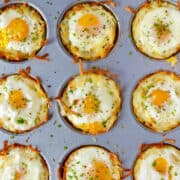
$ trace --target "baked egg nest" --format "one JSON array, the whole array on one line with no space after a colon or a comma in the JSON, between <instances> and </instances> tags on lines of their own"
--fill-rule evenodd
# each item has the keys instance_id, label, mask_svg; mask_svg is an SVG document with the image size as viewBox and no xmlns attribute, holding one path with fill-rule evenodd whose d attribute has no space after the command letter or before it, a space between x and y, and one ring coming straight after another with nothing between
<instances>
[{"instance_id":1,"label":"baked egg nest","mask_svg":"<svg viewBox=\"0 0 180 180\"><path fill-rule=\"evenodd\" d=\"M59 173L59 179L62 180L69 180L73 179L84 180L90 179L95 180L95 179L104 180L106 179L111 180L109 179L118 180L122 180L123 170L120 160L119 160L117 155L102 147L93 145L88 145L90 146L84 146L77 149L70 153L60 168Z\"/></svg>"},{"instance_id":2,"label":"baked egg nest","mask_svg":"<svg viewBox=\"0 0 180 180\"><path fill-rule=\"evenodd\" d=\"M31 6L26 3L15 3L4 6L0 10L0 57L6 59L6 60L16 62L25 60L31 58L35 57L37 53L44 45L46 41L46 23L44 19L41 15L35 8Z\"/></svg>"},{"instance_id":3,"label":"baked egg nest","mask_svg":"<svg viewBox=\"0 0 180 180\"><path fill-rule=\"evenodd\" d=\"M91 61L101 59L106 57L114 46L117 39L118 33L118 23L115 17L110 10L101 4L93 2L87 3L81 3L77 4L72 7L66 12L58 25L59 36L61 41L64 46L72 56L80 58L84 60Z\"/></svg>"},{"instance_id":4,"label":"baked egg nest","mask_svg":"<svg viewBox=\"0 0 180 180\"><path fill-rule=\"evenodd\" d=\"M70 79L62 91L57 99L60 108L60 112L63 117L75 128L83 133L94 134L98 134L103 133L109 131L114 124L118 118L118 114L121 108L122 100L121 96L120 89L117 83L109 77L101 74L95 73L91 70L87 73L79 74Z\"/></svg>"},{"instance_id":5,"label":"baked egg nest","mask_svg":"<svg viewBox=\"0 0 180 180\"><path fill-rule=\"evenodd\" d=\"M180 123L180 76L174 72L166 71L159 71L148 75L139 81L134 90L132 96L132 108L136 117L137 121L141 123L144 126L156 132L160 132L160 133L171 130L177 127L179 127Z\"/></svg>"},{"instance_id":6,"label":"baked egg nest","mask_svg":"<svg viewBox=\"0 0 180 180\"><path fill-rule=\"evenodd\" d=\"M4 147L5 148L0 151L0 175L1 179L8 179L8 180L12 179L16 180L23 179L32 179L45 180L49 180L49 172L48 167L46 162L38 150L29 145L16 144L12 144Z\"/></svg>"},{"instance_id":7,"label":"baked egg nest","mask_svg":"<svg viewBox=\"0 0 180 180\"><path fill-rule=\"evenodd\" d=\"M24 71L20 70L19 74L14 74L6 76L0 79L0 128L15 133L23 133L28 132L38 127L43 124L47 121L49 117L48 112L49 103L49 99L45 91L40 82L40 80L32 77Z\"/></svg>"},{"instance_id":8,"label":"baked egg nest","mask_svg":"<svg viewBox=\"0 0 180 180\"><path fill-rule=\"evenodd\" d=\"M144 3L136 12L134 18L132 22L131 31L132 29L132 38L135 45L139 51L148 56L154 59L161 60L167 59L176 54L180 51L180 14L179 7L176 5L170 2L161 0L160 1L156 0L154 1L149 1Z\"/></svg>"},{"instance_id":9,"label":"baked egg nest","mask_svg":"<svg viewBox=\"0 0 180 180\"><path fill-rule=\"evenodd\" d=\"M161 144L148 144L146 148L141 152L140 153L137 158L133 169L133 179L135 180L154 179L152 180L159 179L163 179L176 180L180 179L180 149L176 147L169 144L159 143Z\"/></svg>"}]
</instances>

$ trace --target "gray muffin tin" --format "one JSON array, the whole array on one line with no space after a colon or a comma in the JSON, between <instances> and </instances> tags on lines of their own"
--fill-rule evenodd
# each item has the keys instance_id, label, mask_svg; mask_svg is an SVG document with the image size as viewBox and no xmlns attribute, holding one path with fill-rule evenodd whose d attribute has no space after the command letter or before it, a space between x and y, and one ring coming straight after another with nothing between
<instances>
[{"instance_id":1,"label":"gray muffin tin","mask_svg":"<svg viewBox=\"0 0 180 180\"><path fill-rule=\"evenodd\" d=\"M50 180L57 180L57 170L66 155L74 149L82 145L94 144L108 148L109 150L118 154L125 168L132 168L135 160L137 156L140 144L145 143L154 143L162 141L165 138L172 138L176 140L175 146L180 147L180 129L177 128L167 133L164 138L163 134L158 133L154 133L143 127L136 121L131 108L131 96L133 89L140 78L150 73L161 69L173 71L180 74L180 61L174 69L165 61L154 61L137 51L135 47L131 41L130 30L133 14L129 13L125 10L125 6L129 5L136 8L145 0L116 0L118 6L116 7L107 6L114 14L118 20L120 33L116 45L107 58L101 60L96 62L84 63L84 68L90 68L94 66L101 68L105 68L119 75L117 82L120 84L123 100L123 105L117 122L113 128L107 133L96 136L84 135L69 127L63 120L59 113L57 102L52 102L50 109L51 118L46 124L37 129L36 129L29 133L21 135L15 135L4 131L0 131L0 143L2 148L3 141L7 140L11 143L15 143L30 144L39 149L47 162L50 172ZM57 22L67 8L79 1L71 0L32 0L28 2L38 9L45 18L47 22L49 44L40 50L39 55L46 53L49 53L50 62L46 62L35 60L30 60L18 63L11 63L1 60L0 63L0 74L7 74L16 73L21 68L31 67L31 75L40 77L42 83L50 98L58 95L61 88L69 78L78 73L78 65L74 65L72 62L72 58L66 51L59 42L57 36ZM4 5L2 0L0 2L2 7ZM131 177L126 178L131 180Z\"/></svg>"}]
</instances>

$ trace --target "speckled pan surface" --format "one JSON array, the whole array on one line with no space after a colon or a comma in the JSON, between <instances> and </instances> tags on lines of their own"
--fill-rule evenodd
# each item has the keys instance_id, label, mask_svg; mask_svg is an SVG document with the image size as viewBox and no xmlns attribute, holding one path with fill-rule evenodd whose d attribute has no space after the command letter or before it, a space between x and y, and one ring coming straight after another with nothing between
<instances>
[{"instance_id":1,"label":"speckled pan surface","mask_svg":"<svg viewBox=\"0 0 180 180\"><path fill-rule=\"evenodd\" d=\"M142 0L116 0L117 4L115 8L109 7L118 19L120 26L120 35L114 48L109 55L109 56L102 60L95 62L84 64L85 68L89 68L95 66L102 68L107 68L111 71L119 75L118 80L120 84L123 100L122 109L119 115L119 119L113 128L108 132L97 137L81 134L69 127L63 120L59 114L57 103L53 101L50 109L50 113L52 116L46 124L31 132L23 135L14 135L0 130L0 143L2 144L5 139L6 141L27 144L31 144L39 149L47 161L51 174L50 179L55 180L57 179L57 168L67 154L74 149L82 145L92 144L101 145L118 154L123 163L123 167L131 168L133 165L139 150L139 145L142 143L153 143L161 141L164 137L160 134L151 132L140 125L136 120L131 109L131 94L138 80L147 74L161 69L166 70L170 70L180 74L180 61L174 69L165 61L154 61L138 52L131 41L130 34L130 28L133 15L125 11L125 6L130 5L136 8L145 1ZM56 30L58 19L66 9L76 2L75 0L30 0L32 1L25 1L31 3L40 11L47 21L49 44L40 50L39 55L46 53L49 53L50 62L39 61L34 59L18 63L10 63L0 60L0 73L5 74L16 73L21 68L25 68L29 65L32 69L30 73L34 76L39 76L41 79L44 87L48 93L49 97L54 97L58 95L61 88L69 78L78 73L78 65L74 65L71 58L58 42ZM180 129L176 127L176 129L167 133L165 137L168 138L172 138L176 140L176 146L180 147ZM0 4L4 5L2 0ZM132 179L130 177L126 179Z\"/></svg>"}]
</instances>

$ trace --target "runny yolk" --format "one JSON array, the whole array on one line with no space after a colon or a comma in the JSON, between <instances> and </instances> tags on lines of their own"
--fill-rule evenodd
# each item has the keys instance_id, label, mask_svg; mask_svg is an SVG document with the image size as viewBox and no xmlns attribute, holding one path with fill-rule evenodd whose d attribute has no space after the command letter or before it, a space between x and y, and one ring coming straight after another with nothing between
<instances>
[{"instance_id":1,"label":"runny yolk","mask_svg":"<svg viewBox=\"0 0 180 180\"><path fill-rule=\"evenodd\" d=\"M89 96L88 94L84 100L84 112L88 114L91 114L97 112L99 107L99 102L97 98L93 95L90 94Z\"/></svg>"},{"instance_id":2,"label":"runny yolk","mask_svg":"<svg viewBox=\"0 0 180 180\"><path fill-rule=\"evenodd\" d=\"M26 107L27 103L26 99L23 94L21 90L14 90L10 92L9 98L9 102L12 107L16 109L24 109Z\"/></svg>"},{"instance_id":3,"label":"runny yolk","mask_svg":"<svg viewBox=\"0 0 180 180\"><path fill-rule=\"evenodd\" d=\"M95 179L102 180L111 180L112 178L111 173L107 165L104 163L100 161L95 161L93 164L93 166L88 173L88 176L90 176L92 180L97 180Z\"/></svg>"},{"instance_id":4,"label":"runny yolk","mask_svg":"<svg viewBox=\"0 0 180 180\"><path fill-rule=\"evenodd\" d=\"M86 14L81 17L80 18L78 21L78 25L84 27L84 28L88 28L94 26L98 26L100 24L99 20L95 15L91 14Z\"/></svg>"},{"instance_id":5,"label":"runny yolk","mask_svg":"<svg viewBox=\"0 0 180 180\"><path fill-rule=\"evenodd\" d=\"M154 105L160 106L164 104L168 99L170 96L169 92L168 91L160 90L162 89L158 89L154 90L151 94L151 100Z\"/></svg>"},{"instance_id":6,"label":"runny yolk","mask_svg":"<svg viewBox=\"0 0 180 180\"><path fill-rule=\"evenodd\" d=\"M154 166L155 170L163 174L165 174L167 171L168 163L166 159L160 157L156 159L154 163Z\"/></svg>"},{"instance_id":7,"label":"runny yolk","mask_svg":"<svg viewBox=\"0 0 180 180\"><path fill-rule=\"evenodd\" d=\"M16 41L21 41L27 38L27 37L29 33L29 27L26 21L20 18L16 18L12 20L8 25L6 29L9 39Z\"/></svg>"}]
</instances>

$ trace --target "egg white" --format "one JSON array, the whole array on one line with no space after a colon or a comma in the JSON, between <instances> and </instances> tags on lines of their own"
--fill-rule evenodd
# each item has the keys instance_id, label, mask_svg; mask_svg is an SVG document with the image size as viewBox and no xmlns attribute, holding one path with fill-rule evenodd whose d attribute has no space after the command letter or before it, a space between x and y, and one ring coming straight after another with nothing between
<instances>
[{"instance_id":1,"label":"egg white","mask_svg":"<svg viewBox=\"0 0 180 180\"><path fill-rule=\"evenodd\" d=\"M145 180L143 179L150 180L161 180L161 179L165 180L169 180L169 175L173 176L171 180L176 180L180 179L180 150L179 150L172 146L168 145L164 145L163 147L153 146L149 148L139 156L135 163L134 170L134 179L137 180ZM153 162L159 157L163 158L167 161L168 165L168 168L166 173L164 174L162 174L155 170L155 169L153 166Z\"/></svg>"},{"instance_id":2,"label":"egg white","mask_svg":"<svg viewBox=\"0 0 180 180\"><path fill-rule=\"evenodd\" d=\"M149 56L156 59L164 59L168 58L180 50L180 13L179 9L175 5L168 2L163 2L165 1L160 2L160 6L158 1L151 1L153 2L147 3L147 6L143 6L138 10L132 23L132 35L136 45L140 51ZM170 36L168 40L169 41L159 42L158 38L157 38L153 29L154 23L156 23L158 19L162 21L163 23L167 25L170 31Z\"/></svg>"},{"instance_id":3,"label":"egg white","mask_svg":"<svg viewBox=\"0 0 180 180\"><path fill-rule=\"evenodd\" d=\"M179 95L180 89L180 81L179 76L172 72L160 71L147 76L140 80L133 93L132 103L134 112L137 118L137 120L147 127L157 132L162 132L167 131L179 126L180 122L180 93ZM150 96L153 91L159 89L164 91L168 91L170 96L166 102L161 106L157 106L153 104L151 100L151 96Z\"/></svg>"},{"instance_id":4,"label":"egg white","mask_svg":"<svg viewBox=\"0 0 180 180\"><path fill-rule=\"evenodd\" d=\"M69 155L67 160L65 162L64 167L64 171L63 178L67 180L73 179L75 178L75 173L78 180L86 180L90 178L90 176L88 173L88 171L92 168L93 164L93 162L98 161L103 162L109 169L112 176L113 180L119 180L121 179L123 170L122 170L120 161L118 159L116 155L104 149L97 146L84 146L86 147L82 147L76 150Z\"/></svg>"},{"instance_id":5,"label":"egg white","mask_svg":"<svg viewBox=\"0 0 180 180\"><path fill-rule=\"evenodd\" d=\"M10 180L15 179L15 175L17 171L23 171L24 173L23 179L30 180L48 180L49 178L49 174L47 166L45 163L45 162L37 150L33 150L32 147L26 146L22 146L20 145L15 147L11 146L9 147L6 153L7 154L1 154L0 157L0 174L1 180Z\"/></svg>"},{"instance_id":6,"label":"egg white","mask_svg":"<svg viewBox=\"0 0 180 180\"><path fill-rule=\"evenodd\" d=\"M120 92L118 86L114 81L110 79L105 76L91 73L93 74L81 75L75 76L68 84L63 93L62 98L63 102L69 107L73 107L70 109L81 114L80 115L76 115L71 113L71 112L66 111L66 109L63 104L59 101L60 108L62 116L63 116L67 117L70 122L77 128L82 129L80 130L84 131L82 126L85 124L87 125L93 123L97 122L101 124L102 124L102 132L109 129L117 119L117 115L120 110L121 103L121 99ZM83 101L86 97L89 94L95 95L99 102L99 110L96 112L89 114L83 111ZM77 99L80 101L77 105L73 105L73 102ZM97 134L98 133L101 133L99 132L95 130ZM72 90L72 86L73 88L73 93Z\"/></svg>"},{"instance_id":7,"label":"egg white","mask_svg":"<svg viewBox=\"0 0 180 180\"><path fill-rule=\"evenodd\" d=\"M87 4L82 4L75 6L71 9L68 12L60 24L60 35L63 43L73 55L80 57L86 60L96 60L97 58L101 58L105 57L113 46L115 42L116 38L117 22L114 16L104 8L102 6L98 5L94 5L86 3ZM98 33L94 36L86 31L85 33L81 33L77 32L78 27L78 23L77 23L81 16L86 15L87 14L91 14L97 17L100 23L99 26L99 33ZM81 5L81 9L76 8Z\"/></svg>"},{"instance_id":8,"label":"egg white","mask_svg":"<svg viewBox=\"0 0 180 180\"><path fill-rule=\"evenodd\" d=\"M16 132L23 132L31 129L41 124L45 121L47 120L48 112L48 99L46 95L41 88L40 85L31 79L20 75L11 75L6 78L6 79L1 81L0 86L0 121L1 127L9 131ZM21 109L16 109L9 104L9 95L12 90L18 90L20 89L21 90L24 96L27 100L27 105L25 108ZM20 118L22 118L27 122L23 123L19 123L16 121Z\"/></svg>"}]
</instances>

